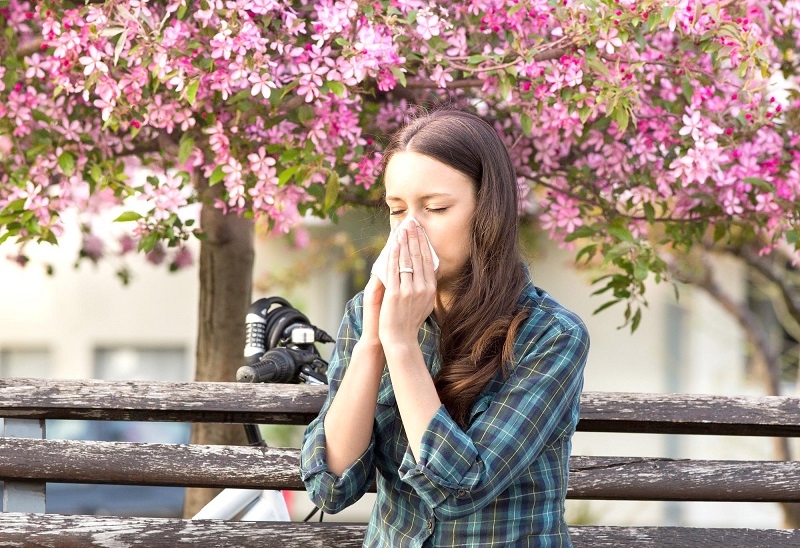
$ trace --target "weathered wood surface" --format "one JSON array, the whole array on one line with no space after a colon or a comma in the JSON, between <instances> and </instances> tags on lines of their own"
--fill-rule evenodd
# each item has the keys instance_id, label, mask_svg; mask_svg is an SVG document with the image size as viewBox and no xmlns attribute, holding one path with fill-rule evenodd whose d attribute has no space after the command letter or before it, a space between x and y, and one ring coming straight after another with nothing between
<instances>
[{"instance_id":1,"label":"weathered wood surface","mask_svg":"<svg viewBox=\"0 0 800 548\"><path fill-rule=\"evenodd\" d=\"M766 436L800 436L800 398L785 396L730 396L691 394L624 393L602 392L586 392L582 395L581 404L579 430L601 432L623 432Z\"/></svg>"},{"instance_id":2,"label":"weathered wood surface","mask_svg":"<svg viewBox=\"0 0 800 548\"><path fill-rule=\"evenodd\" d=\"M299 385L220 383L129 382L121 381L25 379L0 379L0 417L208 422L306 424L318 414L328 388ZM588 431L777 436L800 436L800 397L718 396L706 395L587 392L582 397L579 430Z\"/></svg>"},{"instance_id":3,"label":"weathered wood surface","mask_svg":"<svg viewBox=\"0 0 800 548\"><path fill-rule=\"evenodd\" d=\"M21 548L74 548L88 546L123 548L138 546L165 548L189 546L240 547L256 547L353 548L360 547L365 531L364 524L315 523L235 522L211 520L196 521L156 518L127 518L8 513L0 515L0 546ZM753 548L779 548L800 546L800 530L712 529L676 527L629 527L583 526L570 528L570 534L575 548L684 548L688 547Z\"/></svg>"},{"instance_id":4,"label":"weathered wood surface","mask_svg":"<svg viewBox=\"0 0 800 548\"><path fill-rule=\"evenodd\" d=\"M0 439L0 479L176 486L304 490L299 474L299 453L297 449L195 445L179 445L22 439ZM569 498L641 500L754 501L800 501L800 462L756 461L714 461L627 457L596 457L574 456L570 462Z\"/></svg>"},{"instance_id":5,"label":"weathered wood surface","mask_svg":"<svg viewBox=\"0 0 800 548\"><path fill-rule=\"evenodd\" d=\"M69 380L65 379L18 379L0 379L0 417L60 419L83 419L246 423L307 424L317 415L327 392L327 388L302 385L195 382Z\"/></svg>"}]
</instances>

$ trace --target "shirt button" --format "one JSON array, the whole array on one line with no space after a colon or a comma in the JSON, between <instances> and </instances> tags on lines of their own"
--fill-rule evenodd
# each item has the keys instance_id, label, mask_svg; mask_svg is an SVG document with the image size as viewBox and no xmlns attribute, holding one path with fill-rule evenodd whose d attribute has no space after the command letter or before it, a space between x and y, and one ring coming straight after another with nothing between
<instances>
[{"instance_id":1,"label":"shirt button","mask_svg":"<svg viewBox=\"0 0 800 548\"><path fill-rule=\"evenodd\" d=\"M434 527L434 521L432 518L427 521L427 528L429 532L432 532Z\"/></svg>"},{"instance_id":2,"label":"shirt button","mask_svg":"<svg viewBox=\"0 0 800 548\"><path fill-rule=\"evenodd\" d=\"M464 489L460 489L457 493L457 498L463 498L469 495L469 491L468 491Z\"/></svg>"}]
</instances>

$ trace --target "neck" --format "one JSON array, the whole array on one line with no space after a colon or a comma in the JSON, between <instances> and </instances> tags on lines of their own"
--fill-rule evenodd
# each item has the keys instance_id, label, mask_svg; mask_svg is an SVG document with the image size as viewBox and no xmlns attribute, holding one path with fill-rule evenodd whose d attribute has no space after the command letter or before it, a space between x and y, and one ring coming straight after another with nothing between
<instances>
[{"instance_id":1,"label":"neck","mask_svg":"<svg viewBox=\"0 0 800 548\"><path fill-rule=\"evenodd\" d=\"M442 288L438 288L435 299L434 314L437 320L441 323L450 307L452 300L452 293Z\"/></svg>"}]
</instances>

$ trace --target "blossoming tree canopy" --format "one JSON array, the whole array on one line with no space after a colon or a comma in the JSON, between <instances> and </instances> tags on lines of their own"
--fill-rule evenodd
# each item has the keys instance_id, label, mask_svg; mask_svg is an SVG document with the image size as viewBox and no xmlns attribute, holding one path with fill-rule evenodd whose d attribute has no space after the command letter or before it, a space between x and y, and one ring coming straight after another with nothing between
<instances>
[{"instance_id":1,"label":"blossoming tree canopy","mask_svg":"<svg viewBox=\"0 0 800 548\"><path fill-rule=\"evenodd\" d=\"M800 1L769 1L481 0L442 3L417 0L190 0L40 1L0 0L0 240L57 242L68 208L89 214L103 207L124 205L120 228L130 227L140 249L150 251L159 241L179 249L195 228L180 212L198 201L260 220L278 232L291 230L305 213L330 216L346 201L380 201L376 173L385 136L410 116L415 105L442 101L479 110L503 132L517 167L524 213L535 215L555 239L578 248L577 261L601 256L610 273L604 290L628 304L626 318L636 324L645 280L651 273L663 278L665 256L709 238L759 237L766 252L781 245L797 257L800 180L800 103L797 90L800 41ZM132 174L145 167L150 175L145 183L135 183Z\"/></svg>"}]
</instances>

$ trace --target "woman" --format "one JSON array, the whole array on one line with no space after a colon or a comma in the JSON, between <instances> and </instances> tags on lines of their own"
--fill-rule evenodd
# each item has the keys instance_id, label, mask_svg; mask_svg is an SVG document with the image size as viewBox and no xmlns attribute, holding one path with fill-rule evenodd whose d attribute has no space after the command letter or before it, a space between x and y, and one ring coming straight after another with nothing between
<instances>
[{"instance_id":1,"label":"woman","mask_svg":"<svg viewBox=\"0 0 800 548\"><path fill-rule=\"evenodd\" d=\"M513 166L498 134L481 118L462 111L440 110L418 118L396 135L384 154L383 175L392 228L385 287L376 276L348 303L329 368L330 394L319 416L306 429L301 457L301 473L312 500L326 512L335 513L356 501L377 480L377 499L363 545L383 547L434 546L571 547L563 516L571 439L576 423L589 337L581 320L533 285L519 254L517 228L518 190ZM436 272L426 235L439 258ZM410 215L416 220L396 229Z\"/></svg>"}]
</instances>

